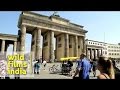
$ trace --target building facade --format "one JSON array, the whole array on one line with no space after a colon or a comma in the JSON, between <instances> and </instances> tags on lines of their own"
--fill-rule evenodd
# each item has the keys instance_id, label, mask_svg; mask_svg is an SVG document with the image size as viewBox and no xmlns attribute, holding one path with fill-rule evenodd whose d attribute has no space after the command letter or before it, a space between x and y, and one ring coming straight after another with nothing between
<instances>
[{"instance_id":1,"label":"building facade","mask_svg":"<svg viewBox=\"0 0 120 90\"><path fill-rule=\"evenodd\" d=\"M103 54L107 56L109 58L110 57L117 60L117 59L120 60L120 45L118 44L113 44L105 43L104 51Z\"/></svg>"},{"instance_id":2,"label":"building facade","mask_svg":"<svg viewBox=\"0 0 120 90\"><path fill-rule=\"evenodd\" d=\"M87 32L87 31L83 29L83 26L72 23L68 20L56 15L46 16L35 13L29 11L26 11L22 12L19 18L18 25L19 30L18 31L19 38L18 41L18 47L19 47L18 51L24 52L25 50L25 42L26 34L30 34L32 35L31 46L31 52L33 53L32 55L32 59L39 59L41 54L42 53L42 58L46 60L48 62L54 62L55 59L60 60L60 58L69 57L77 57L82 53L86 53L85 40L85 35ZM42 52L40 50L41 40L41 35L43 38ZM54 45L55 43L56 48L54 51ZM56 40L56 42L53 41L54 37Z\"/></svg>"},{"instance_id":3,"label":"building facade","mask_svg":"<svg viewBox=\"0 0 120 90\"><path fill-rule=\"evenodd\" d=\"M97 58L101 55L105 56L105 57L114 59L119 60L120 58L120 44L111 44L97 41L92 40L88 40L87 38L86 42L86 46L87 48L86 49L88 50L86 50L88 58L92 59Z\"/></svg>"},{"instance_id":4,"label":"building facade","mask_svg":"<svg viewBox=\"0 0 120 90\"><path fill-rule=\"evenodd\" d=\"M101 42L90 40L87 39L86 42L86 53L88 58L94 60L92 59L96 59L101 55L103 55L103 50L104 44L105 43Z\"/></svg>"}]
</instances>

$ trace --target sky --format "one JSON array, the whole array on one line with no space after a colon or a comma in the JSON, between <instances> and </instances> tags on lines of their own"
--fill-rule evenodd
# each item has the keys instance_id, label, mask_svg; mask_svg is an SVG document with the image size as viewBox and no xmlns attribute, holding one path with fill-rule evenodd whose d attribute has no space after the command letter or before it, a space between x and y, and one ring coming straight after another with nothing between
<instances>
[{"instance_id":1,"label":"sky","mask_svg":"<svg viewBox=\"0 0 120 90\"><path fill-rule=\"evenodd\" d=\"M58 11L59 16L67 19L71 22L84 26L84 29L88 31L88 33L86 35L86 39L98 41L103 42L105 41L107 43L116 44L120 43L120 12L118 11ZM19 28L17 27L19 16L21 12L19 11L0 11L0 33L10 34L14 34L17 35ZM26 37L26 43L27 49L30 49L31 43L31 35L27 34ZM45 15L49 16L53 14L53 11L34 11L34 12Z\"/></svg>"}]
</instances>

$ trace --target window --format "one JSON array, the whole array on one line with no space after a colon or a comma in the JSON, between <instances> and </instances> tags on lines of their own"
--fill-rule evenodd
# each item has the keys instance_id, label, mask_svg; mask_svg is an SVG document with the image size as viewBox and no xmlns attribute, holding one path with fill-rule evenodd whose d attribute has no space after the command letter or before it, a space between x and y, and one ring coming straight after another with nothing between
<instances>
[{"instance_id":1,"label":"window","mask_svg":"<svg viewBox=\"0 0 120 90\"><path fill-rule=\"evenodd\" d=\"M115 54L116 56L116 53Z\"/></svg>"},{"instance_id":2,"label":"window","mask_svg":"<svg viewBox=\"0 0 120 90\"><path fill-rule=\"evenodd\" d=\"M61 47L63 45L59 44L58 43L58 47Z\"/></svg>"},{"instance_id":3,"label":"window","mask_svg":"<svg viewBox=\"0 0 120 90\"><path fill-rule=\"evenodd\" d=\"M90 45L90 42L89 43Z\"/></svg>"},{"instance_id":4,"label":"window","mask_svg":"<svg viewBox=\"0 0 120 90\"><path fill-rule=\"evenodd\" d=\"M111 55L111 53L108 54Z\"/></svg>"},{"instance_id":5,"label":"window","mask_svg":"<svg viewBox=\"0 0 120 90\"><path fill-rule=\"evenodd\" d=\"M80 45L78 45L78 48L80 48Z\"/></svg>"},{"instance_id":6,"label":"window","mask_svg":"<svg viewBox=\"0 0 120 90\"><path fill-rule=\"evenodd\" d=\"M110 48L110 46L107 47Z\"/></svg>"},{"instance_id":7,"label":"window","mask_svg":"<svg viewBox=\"0 0 120 90\"><path fill-rule=\"evenodd\" d=\"M113 56L113 53L112 54Z\"/></svg>"},{"instance_id":8,"label":"window","mask_svg":"<svg viewBox=\"0 0 120 90\"><path fill-rule=\"evenodd\" d=\"M116 54L119 55L119 53Z\"/></svg>"},{"instance_id":9,"label":"window","mask_svg":"<svg viewBox=\"0 0 120 90\"><path fill-rule=\"evenodd\" d=\"M107 51L105 51L105 54L107 54Z\"/></svg>"}]
</instances>

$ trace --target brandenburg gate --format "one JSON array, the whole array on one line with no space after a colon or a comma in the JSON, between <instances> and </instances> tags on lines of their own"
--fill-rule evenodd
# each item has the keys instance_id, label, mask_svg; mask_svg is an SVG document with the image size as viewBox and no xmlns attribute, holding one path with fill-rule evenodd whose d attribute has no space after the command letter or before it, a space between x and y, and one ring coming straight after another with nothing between
<instances>
[{"instance_id":1,"label":"brandenburg gate","mask_svg":"<svg viewBox=\"0 0 120 90\"><path fill-rule=\"evenodd\" d=\"M54 62L55 59L60 60L60 58L67 57L80 57L78 56L82 53L86 53L85 42L85 35L87 32L87 31L83 29L83 26L72 23L68 20L61 17L57 15L46 16L38 14L33 12L27 11L23 11L20 15L18 23L18 28L19 28L18 32L19 38L17 43L18 47L18 51L24 52L25 50L25 43L26 33L30 34L32 35L31 46L31 52L35 52L32 55L33 59L40 59L41 52L42 54L42 58L46 60L48 61L46 62ZM43 44L42 51L40 47L40 46L42 42L41 40L41 36L43 36ZM54 51L54 45L56 45L56 49ZM56 40L56 42L53 41L54 37Z\"/></svg>"}]
</instances>

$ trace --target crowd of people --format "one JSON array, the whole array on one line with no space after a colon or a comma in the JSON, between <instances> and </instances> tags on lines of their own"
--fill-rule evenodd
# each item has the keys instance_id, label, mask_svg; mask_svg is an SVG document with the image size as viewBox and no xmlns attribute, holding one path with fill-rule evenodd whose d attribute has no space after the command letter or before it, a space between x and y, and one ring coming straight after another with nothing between
<instances>
[{"instance_id":1,"label":"crowd of people","mask_svg":"<svg viewBox=\"0 0 120 90\"><path fill-rule=\"evenodd\" d=\"M76 71L73 77L73 79L75 79L77 74L79 74L79 77L77 78L82 79L90 79L90 76L91 68L94 76L95 77L96 75L96 70L99 70L100 71L100 75L97 76L97 79L120 79L120 70L116 67L114 59L113 62L110 58L108 59L102 56L101 56L97 59L90 60L84 55L86 54L82 54L81 53L80 58L77 62L78 63L77 66Z\"/></svg>"},{"instance_id":2,"label":"crowd of people","mask_svg":"<svg viewBox=\"0 0 120 90\"><path fill-rule=\"evenodd\" d=\"M113 59L112 61L109 57L108 59L102 56L101 56L97 59L95 59L91 60L87 58L85 54L81 54L80 57L79 61L78 59L77 61L77 65L75 73L73 76L73 79L77 78L80 79L90 79L90 72L92 71L94 77L96 77L96 71L99 70L100 72L100 73L97 77L97 79L120 79L120 70L116 67L116 63ZM43 60L43 61L39 59L37 61L36 59L33 68L34 66L34 74L40 74L40 70L42 64L43 66L44 71L47 64L46 60ZM63 68L66 64L67 69L65 69L62 71L67 72L68 69L69 72L72 71L73 63L72 61L68 60L68 62L64 61L66 62L63 61L62 66ZM75 77L78 75L79 75L79 77Z\"/></svg>"}]
</instances>

